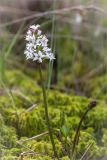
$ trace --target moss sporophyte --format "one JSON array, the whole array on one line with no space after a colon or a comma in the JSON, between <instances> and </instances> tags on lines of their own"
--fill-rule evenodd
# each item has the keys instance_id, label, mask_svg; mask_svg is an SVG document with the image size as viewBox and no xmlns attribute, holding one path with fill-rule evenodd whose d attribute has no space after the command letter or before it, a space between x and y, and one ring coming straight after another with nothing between
<instances>
[{"instance_id":1,"label":"moss sporophyte","mask_svg":"<svg viewBox=\"0 0 107 160\"><path fill-rule=\"evenodd\" d=\"M52 144L54 155L57 159L59 159L57 153L55 145L51 127L50 122L48 111L47 98L45 86L44 86L42 73L41 64L46 59L50 61L53 61L55 58L51 50L52 49L48 47L48 40L46 36L42 34L42 31L40 29L40 25L34 25L30 26L27 32L26 37L27 45L26 43L26 48L24 54L25 54L27 59L30 59L37 62L39 70L41 83L42 88L43 96L44 103L45 115L47 126L49 133L50 139Z\"/></svg>"}]
</instances>

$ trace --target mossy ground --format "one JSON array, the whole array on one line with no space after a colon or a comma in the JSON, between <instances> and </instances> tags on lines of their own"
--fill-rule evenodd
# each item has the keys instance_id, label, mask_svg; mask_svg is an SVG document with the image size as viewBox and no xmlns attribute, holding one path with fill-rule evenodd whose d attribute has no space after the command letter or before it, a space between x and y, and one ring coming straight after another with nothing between
<instances>
[{"instance_id":1,"label":"mossy ground","mask_svg":"<svg viewBox=\"0 0 107 160\"><path fill-rule=\"evenodd\" d=\"M24 158L26 160L34 159L37 160L48 160L52 159L52 147L48 135L43 136L39 138L28 141L22 143L22 141L33 136L46 132L47 130L45 119L41 89L34 79L28 77L23 75L17 70L6 71L6 77L8 80L7 84L7 80L2 86L0 93L0 124L1 128L0 135L0 159L6 160L10 160L21 159L21 153L26 152ZM84 97L79 96L75 96L72 94L61 93L60 91L52 90L48 91L48 99L49 113L53 128L56 133L56 129L62 129L63 135L67 137L71 142L71 149L72 147L72 142L74 135L82 114L84 113L86 109L88 104L91 100L91 99ZM93 143L93 144L89 152L92 160L96 159L96 157L102 157L107 154L107 149L106 151L107 143L107 122L107 109L106 104L102 101L98 101L97 107L92 110L87 116L83 123L81 130L80 140L77 149L77 159L81 157L84 152L89 144ZM62 151L62 147L56 136L54 136L57 149L58 153L62 160L68 160L68 157L64 155Z\"/></svg>"}]
</instances>

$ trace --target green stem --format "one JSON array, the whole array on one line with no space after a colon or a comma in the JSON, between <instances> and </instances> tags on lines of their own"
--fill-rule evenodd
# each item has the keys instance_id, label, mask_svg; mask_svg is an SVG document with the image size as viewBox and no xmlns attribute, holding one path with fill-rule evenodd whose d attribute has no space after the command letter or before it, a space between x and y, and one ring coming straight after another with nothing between
<instances>
[{"instance_id":1,"label":"green stem","mask_svg":"<svg viewBox=\"0 0 107 160\"><path fill-rule=\"evenodd\" d=\"M80 133L80 130L82 123L86 116L88 112L94 108L95 106L96 108L97 103L98 102L94 100L92 101L88 104L88 107L85 112L82 116L81 118L78 126L76 132L73 143L72 152L71 156L70 154L70 159L74 160L72 159L74 159L74 156L76 145L78 145Z\"/></svg>"},{"instance_id":2,"label":"green stem","mask_svg":"<svg viewBox=\"0 0 107 160\"><path fill-rule=\"evenodd\" d=\"M50 121L48 111L47 99L45 87L43 82L43 78L42 73L41 66L39 63L39 70L41 82L43 94L44 106L45 112L45 116L46 120L49 133L50 138L52 145L54 153L54 156L59 160L56 150L56 149L53 137L52 130L50 123Z\"/></svg>"},{"instance_id":3,"label":"green stem","mask_svg":"<svg viewBox=\"0 0 107 160\"><path fill-rule=\"evenodd\" d=\"M73 160L74 156L75 149L77 144L78 144L79 140L79 136L80 130L82 123L85 118L85 117L90 110L89 106L83 115L81 119L77 128L76 132L73 143L72 151L72 155L71 156L72 160Z\"/></svg>"}]
</instances>

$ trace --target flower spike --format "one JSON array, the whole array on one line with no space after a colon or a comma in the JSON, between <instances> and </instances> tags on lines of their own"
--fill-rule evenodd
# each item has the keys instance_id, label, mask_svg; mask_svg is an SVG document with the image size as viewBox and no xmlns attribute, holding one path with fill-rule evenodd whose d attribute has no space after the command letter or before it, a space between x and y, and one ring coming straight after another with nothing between
<instances>
[{"instance_id":1,"label":"flower spike","mask_svg":"<svg viewBox=\"0 0 107 160\"><path fill-rule=\"evenodd\" d=\"M42 63L43 61L43 60L47 59L51 61L55 59L55 58L51 50L52 49L48 47L48 40L46 36L42 34L42 31L40 29L40 25L33 25L31 26L30 26L27 32L26 37L27 45L26 43L26 48L24 52L25 56L26 54L26 59L32 59L34 61L38 61L36 62Z\"/></svg>"}]
</instances>

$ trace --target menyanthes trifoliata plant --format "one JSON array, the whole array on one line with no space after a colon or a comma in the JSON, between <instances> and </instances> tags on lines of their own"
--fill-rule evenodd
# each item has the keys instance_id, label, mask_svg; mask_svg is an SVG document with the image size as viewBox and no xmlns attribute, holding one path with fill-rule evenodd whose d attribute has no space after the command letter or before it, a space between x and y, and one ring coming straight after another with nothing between
<instances>
[{"instance_id":1,"label":"menyanthes trifoliata plant","mask_svg":"<svg viewBox=\"0 0 107 160\"><path fill-rule=\"evenodd\" d=\"M42 31L40 29L40 25L31 25L28 30L26 36L27 45L26 43L26 49L24 53L25 54L27 59L32 59L34 61L38 61L36 62L42 63L43 61L43 60L47 59L51 61L55 59L55 58L51 50L52 49L48 47L48 40L46 36L42 34Z\"/></svg>"},{"instance_id":2,"label":"menyanthes trifoliata plant","mask_svg":"<svg viewBox=\"0 0 107 160\"><path fill-rule=\"evenodd\" d=\"M41 63L46 59L50 61L53 61L55 58L51 50L52 49L48 47L48 40L46 36L42 34L42 31L40 29L40 25L31 25L28 30L26 36L26 42L27 40L26 46L26 50L25 48L24 54L25 54L27 59L30 59L37 62L39 70L41 82L42 90L43 94L44 106L45 115L47 126L49 133L50 138L52 145L54 154L54 158L55 157L59 160L59 157L58 157L54 141L52 127L51 129L51 125L48 112L47 97L46 93L46 89L43 82L43 78L42 74Z\"/></svg>"}]
</instances>

